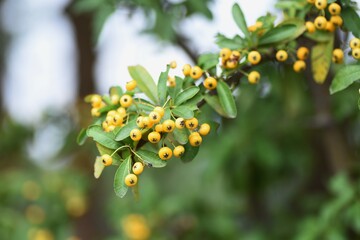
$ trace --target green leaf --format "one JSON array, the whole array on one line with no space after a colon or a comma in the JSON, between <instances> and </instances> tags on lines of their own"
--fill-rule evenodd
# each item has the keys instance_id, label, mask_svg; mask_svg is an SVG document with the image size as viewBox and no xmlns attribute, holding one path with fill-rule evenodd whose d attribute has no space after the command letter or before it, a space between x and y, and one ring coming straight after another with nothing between
<instances>
[{"instance_id":1,"label":"green leaf","mask_svg":"<svg viewBox=\"0 0 360 240\"><path fill-rule=\"evenodd\" d=\"M103 0L78 0L76 1L75 1L72 7L72 11L76 12L74 13L90 12L94 11L100 7L104 3Z\"/></svg>"},{"instance_id":2,"label":"green leaf","mask_svg":"<svg viewBox=\"0 0 360 240\"><path fill-rule=\"evenodd\" d=\"M188 142L189 130L185 128L181 129L176 128L173 132L173 135L176 141L181 144L183 145L187 143Z\"/></svg>"},{"instance_id":3,"label":"green leaf","mask_svg":"<svg viewBox=\"0 0 360 240\"><path fill-rule=\"evenodd\" d=\"M245 18L243 13L239 5L238 4L234 4L232 8L232 15L237 25L244 34L247 39L250 39L250 34L248 30Z\"/></svg>"},{"instance_id":4,"label":"green leaf","mask_svg":"<svg viewBox=\"0 0 360 240\"><path fill-rule=\"evenodd\" d=\"M120 129L116 134L115 140L117 141L121 141L125 139L130 136L130 132L135 128L137 127L136 120L137 119L132 119L134 120L130 121L125 125L121 128Z\"/></svg>"},{"instance_id":5,"label":"green leaf","mask_svg":"<svg viewBox=\"0 0 360 240\"><path fill-rule=\"evenodd\" d=\"M79 145L83 145L85 142L87 138L86 129L84 128L82 128L77 137L77 144Z\"/></svg>"},{"instance_id":6,"label":"green leaf","mask_svg":"<svg viewBox=\"0 0 360 240\"><path fill-rule=\"evenodd\" d=\"M360 65L347 65L338 70L331 84L330 89L330 94L333 94L340 91L345 89L349 86L354 82L360 79Z\"/></svg>"},{"instance_id":7,"label":"green leaf","mask_svg":"<svg viewBox=\"0 0 360 240\"><path fill-rule=\"evenodd\" d=\"M175 99L175 105L179 105L195 96L199 91L201 89L197 88L199 87L193 86L186 89L178 94Z\"/></svg>"},{"instance_id":8,"label":"green leaf","mask_svg":"<svg viewBox=\"0 0 360 240\"><path fill-rule=\"evenodd\" d=\"M120 165L115 174L114 181L114 190L117 196L121 198L123 198L126 194L128 190L128 186L125 183L125 178L129 173L130 175L131 163L131 156L128 156Z\"/></svg>"},{"instance_id":9,"label":"green leaf","mask_svg":"<svg viewBox=\"0 0 360 240\"><path fill-rule=\"evenodd\" d=\"M358 101L358 107L360 111L360 97Z\"/></svg>"},{"instance_id":10,"label":"green leaf","mask_svg":"<svg viewBox=\"0 0 360 240\"><path fill-rule=\"evenodd\" d=\"M228 85L223 81L219 81L217 86L217 90L221 107L229 118L235 118L237 114L237 111L235 101L231 91Z\"/></svg>"},{"instance_id":11,"label":"green leaf","mask_svg":"<svg viewBox=\"0 0 360 240\"><path fill-rule=\"evenodd\" d=\"M237 35L232 39L228 38L225 36L221 34L217 34L216 39L216 44L221 48L240 49L245 47L247 43L246 42L245 40L238 35Z\"/></svg>"},{"instance_id":12,"label":"green leaf","mask_svg":"<svg viewBox=\"0 0 360 240\"><path fill-rule=\"evenodd\" d=\"M136 154L138 154L148 166L157 168L161 168L166 166L167 162L168 161L161 160L157 153L151 151L145 150L139 149L141 150L136 151Z\"/></svg>"},{"instance_id":13,"label":"green leaf","mask_svg":"<svg viewBox=\"0 0 360 240\"><path fill-rule=\"evenodd\" d=\"M181 78L177 76L175 76L176 86L174 87L169 87L167 90L170 96L170 97L174 99L176 96L182 89L184 80Z\"/></svg>"},{"instance_id":14,"label":"green leaf","mask_svg":"<svg viewBox=\"0 0 360 240\"><path fill-rule=\"evenodd\" d=\"M87 130L87 134L88 136L93 138L94 140L95 141L106 147L110 149L116 149L122 145L120 143L115 141L114 138L114 134L111 132L104 132L101 126L95 125L91 125Z\"/></svg>"},{"instance_id":15,"label":"green leaf","mask_svg":"<svg viewBox=\"0 0 360 240\"><path fill-rule=\"evenodd\" d=\"M168 90L167 83L168 75L170 67L171 66L167 65L166 71L162 72L159 77L158 84L158 93L159 101L160 105L163 105L165 103L167 95L167 88Z\"/></svg>"},{"instance_id":16,"label":"green leaf","mask_svg":"<svg viewBox=\"0 0 360 240\"><path fill-rule=\"evenodd\" d=\"M296 38L302 34L303 34L306 29L306 28L303 22L303 21L296 20L298 21L292 21L288 20L288 21L281 24L276 27L271 29L262 36L259 40L259 45L277 44L286 41L290 41Z\"/></svg>"},{"instance_id":17,"label":"green leaf","mask_svg":"<svg viewBox=\"0 0 360 240\"><path fill-rule=\"evenodd\" d=\"M112 86L111 88L110 86L109 92L110 96L115 95L117 95L121 97L123 95L123 91L121 87L117 86Z\"/></svg>"},{"instance_id":18,"label":"green leaf","mask_svg":"<svg viewBox=\"0 0 360 240\"><path fill-rule=\"evenodd\" d=\"M102 161L102 158L100 157L96 157L96 159L94 165L94 176L97 180L101 175L103 170L104 170L105 166Z\"/></svg>"},{"instance_id":19,"label":"green leaf","mask_svg":"<svg viewBox=\"0 0 360 240\"><path fill-rule=\"evenodd\" d=\"M116 10L115 5L103 4L95 11L92 24L93 24L93 42L96 43L99 38L99 37L104 25L111 14L113 14L115 11Z\"/></svg>"},{"instance_id":20,"label":"green leaf","mask_svg":"<svg viewBox=\"0 0 360 240\"><path fill-rule=\"evenodd\" d=\"M321 84L325 81L329 71L332 59L333 43L333 39L332 37L330 42L319 43L314 46L311 51L311 57L312 71L313 77L316 83Z\"/></svg>"},{"instance_id":21,"label":"green leaf","mask_svg":"<svg viewBox=\"0 0 360 240\"><path fill-rule=\"evenodd\" d=\"M353 35L358 38L360 37L360 18L356 12L352 7L347 7L341 10L341 16L343 19L344 24L345 28L352 32Z\"/></svg>"},{"instance_id":22,"label":"green leaf","mask_svg":"<svg viewBox=\"0 0 360 240\"><path fill-rule=\"evenodd\" d=\"M157 93L157 88L155 83L153 79L150 74L149 74L145 68L139 65L135 65L137 66L130 66L129 65L128 70L132 78L137 81L137 85L139 89L155 103L158 103L157 98L158 100Z\"/></svg>"},{"instance_id":23,"label":"green leaf","mask_svg":"<svg viewBox=\"0 0 360 240\"><path fill-rule=\"evenodd\" d=\"M321 31L316 31L312 33L307 32L303 35L308 38L317 42L326 42L330 41L333 37L334 36L333 33L329 32Z\"/></svg>"},{"instance_id":24,"label":"green leaf","mask_svg":"<svg viewBox=\"0 0 360 240\"><path fill-rule=\"evenodd\" d=\"M194 114L193 110L191 109L187 106L186 106L180 105L182 106L178 106L171 110L174 115L180 117L185 118L183 119L188 119L193 118Z\"/></svg>"},{"instance_id":25,"label":"green leaf","mask_svg":"<svg viewBox=\"0 0 360 240\"><path fill-rule=\"evenodd\" d=\"M197 104L203 100L204 98L203 94L199 91L195 96L187 101L183 104L181 105L194 106L198 107L197 106ZM194 107L191 108L194 110L195 110Z\"/></svg>"},{"instance_id":26,"label":"green leaf","mask_svg":"<svg viewBox=\"0 0 360 240\"><path fill-rule=\"evenodd\" d=\"M198 65L204 70L208 70L212 68L216 67L219 61L219 56L218 54L209 53L200 55L198 61Z\"/></svg>"},{"instance_id":27,"label":"green leaf","mask_svg":"<svg viewBox=\"0 0 360 240\"><path fill-rule=\"evenodd\" d=\"M117 109L117 106L115 105L109 105L105 106L99 109L99 112L102 113Z\"/></svg>"},{"instance_id":28,"label":"green leaf","mask_svg":"<svg viewBox=\"0 0 360 240\"><path fill-rule=\"evenodd\" d=\"M186 163L191 161L195 158L198 153L199 149L199 147L195 147L191 146L189 142L188 143L184 145L185 151L183 155L181 157L182 162Z\"/></svg>"},{"instance_id":29,"label":"green leaf","mask_svg":"<svg viewBox=\"0 0 360 240\"><path fill-rule=\"evenodd\" d=\"M116 153L112 155L113 151L114 153L114 150L108 148L98 143L96 143L97 148L101 156L102 155L107 154L112 156L113 161L112 165L118 165L120 164L122 160L120 156Z\"/></svg>"},{"instance_id":30,"label":"green leaf","mask_svg":"<svg viewBox=\"0 0 360 240\"><path fill-rule=\"evenodd\" d=\"M229 117L225 112L222 107L220 103L219 97L216 95L208 95L208 94L204 96L205 101L207 102L209 106L215 110L218 114L224 117Z\"/></svg>"}]
</instances>

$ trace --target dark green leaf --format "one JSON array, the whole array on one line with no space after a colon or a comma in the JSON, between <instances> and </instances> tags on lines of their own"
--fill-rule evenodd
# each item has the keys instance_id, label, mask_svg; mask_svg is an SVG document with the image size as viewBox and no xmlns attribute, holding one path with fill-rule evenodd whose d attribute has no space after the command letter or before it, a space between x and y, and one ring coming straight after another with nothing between
<instances>
[{"instance_id":1,"label":"dark green leaf","mask_svg":"<svg viewBox=\"0 0 360 240\"><path fill-rule=\"evenodd\" d=\"M195 96L187 101L183 104L181 105L194 106L198 106L196 105L204 99L204 98L203 94L200 92L198 92ZM194 107L190 107L194 110L195 110Z\"/></svg>"},{"instance_id":2,"label":"dark green leaf","mask_svg":"<svg viewBox=\"0 0 360 240\"><path fill-rule=\"evenodd\" d=\"M222 107L220 103L219 97L216 95L210 95L206 94L204 98L205 100L209 105L211 107L220 115L224 117L229 117L225 112Z\"/></svg>"},{"instance_id":3,"label":"dark green leaf","mask_svg":"<svg viewBox=\"0 0 360 240\"><path fill-rule=\"evenodd\" d=\"M181 78L177 76L175 76L176 86L174 87L170 87L168 88L168 92L170 96L170 97L174 99L176 96L181 90L182 89L184 80Z\"/></svg>"},{"instance_id":4,"label":"dark green leaf","mask_svg":"<svg viewBox=\"0 0 360 240\"><path fill-rule=\"evenodd\" d=\"M288 21L276 27L271 29L262 36L259 41L259 45L277 44L286 41L290 41L296 38L302 34L306 29L306 28L303 22L298 20L296 21L292 21L288 20Z\"/></svg>"},{"instance_id":5,"label":"dark green leaf","mask_svg":"<svg viewBox=\"0 0 360 240\"><path fill-rule=\"evenodd\" d=\"M158 91L159 101L160 105L163 105L165 103L167 95L167 83L168 75L170 67L171 66L167 65L166 71L162 72L159 77L158 84Z\"/></svg>"},{"instance_id":6,"label":"dark green leaf","mask_svg":"<svg viewBox=\"0 0 360 240\"><path fill-rule=\"evenodd\" d=\"M225 82L221 81L219 81L217 86L217 90L221 107L229 118L235 118L237 114L237 111L234 98L232 95L232 93L229 87Z\"/></svg>"},{"instance_id":7,"label":"dark green leaf","mask_svg":"<svg viewBox=\"0 0 360 240\"><path fill-rule=\"evenodd\" d=\"M129 66L128 69L130 74L133 79L137 81L137 85L139 89L155 103L157 103L157 88L155 83L153 79L150 74L149 74L145 68L139 65L135 65L137 66Z\"/></svg>"},{"instance_id":8,"label":"dark green leaf","mask_svg":"<svg viewBox=\"0 0 360 240\"><path fill-rule=\"evenodd\" d=\"M188 106L184 106L180 105L182 106L178 106L171 110L174 115L180 117L185 118L183 119L188 119L193 118L194 114L193 110L191 110Z\"/></svg>"},{"instance_id":9,"label":"dark green leaf","mask_svg":"<svg viewBox=\"0 0 360 240\"><path fill-rule=\"evenodd\" d=\"M352 7L347 7L341 10L341 16L343 19L344 24L345 28L352 32L352 33L354 36L359 38L360 36L360 18L356 12Z\"/></svg>"},{"instance_id":10,"label":"dark green leaf","mask_svg":"<svg viewBox=\"0 0 360 240\"><path fill-rule=\"evenodd\" d=\"M87 134L88 136L93 138L94 140L95 141L106 147L110 149L116 149L122 145L120 143L115 141L114 138L114 134L111 132L104 132L101 126L95 125L91 125L87 130Z\"/></svg>"},{"instance_id":11,"label":"dark green leaf","mask_svg":"<svg viewBox=\"0 0 360 240\"><path fill-rule=\"evenodd\" d=\"M175 105L179 105L195 96L199 91L201 89L197 88L199 87L193 86L186 89L178 94L175 99Z\"/></svg>"},{"instance_id":12,"label":"dark green leaf","mask_svg":"<svg viewBox=\"0 0 360 240\"><path fill-rule=\"evenodd\" d=\"M128 186L125 183L125 178L129 173L130 175L131 163L131 156L128 156L120 165L115 174L114 181L114 190L117 196L121 198L123 198L126 194L128 190Z\"/></svg>"},{"instance_id":13,"label":"dark green leaf","mask_svg":"<svg viewBox=\"0 0 360 240\"><path fill-rule=\"evenodd\" d=\"M208 70L212 68L216 67L219 61L219 56L218 54L209 53L200 55L198 61L198 65L204 70Z\"/></svg>"},{"instance_id":14,"label":"dark green leaf","mask_svg":"<svg viewBox=\"0 0 360 240\"><path fill-rule=\"evenodd\" d=\"M248 30L245 18L243 13L239 5L238 4L234 4L232 8L232 14L235 21L237 25L244 34L247 39L250 39L250 34Z\"/></svg>"},{"instance_id":15,"label":"dark green leaf","mask_svg":"<svg viewBox=\"0 0 360 240\"><path fill-rule=\"evenodd\" d=\"M77 144L79 145L83 145L85 142L87 138L86 129L84 128L82 128L77 137Z\"/></svg>"},{"instance_id":16,"label":"dark green leaf","mask_svg":"<svg viewBox=\"0 0 360 240\"><path fill-rule=\"evenodd\" d=\"M216 44L221 48L239 49L240 49L245 47L247 43L246 42L244 39L237 35L232 39L228 38L225 36L221 34L217 34L216 39Z\"/></svg>"},{"instance_id":17,"label":"dark green leaf","mask_svg":"<svg viewBox=\"0 0 360 240\"><path fill-rule=\"evenodd\" d=\"M134 120L130 121L125 125L121 128L120 129L116 134L115 140L117 141L121 141L125 139L130 136L130 131L137 127L136 120L135 118Z\"/></svg>"},{"instance_id":18,"label":"dark green leaf","mask_svg":"<svg viewBox=\"0 0 360 240\"><path fill-rule=\"evenodd\" d=\"M189 144L191 143L188 143L184 145L185 151L183 155L181 157L182 162L186 162L185 163L192 161L195 158L198 153L199 149L199 147L194 147Z\"/></svg>"},{"instance_id":19,"label":"dark green leaf","mask_svg":"<svg viewBox=\"0 0 360 240\"><path fill-rule=\"evenodd\" d=\"M185 128L183 129L179 129L177 128L173 131L173 135L176 141L181 144L183 145L187 143L188 142L189 130Z\"/></svg>"},{"instance_id":20,"label":"dark green leaf","mask_svg":"<svg viewBox=\"0 0 360 240\"><path fill-rule=\"evenodd\" d=\"M167 163L167 161L161 160L157 153L151 151L145 150L143 150L139 149L141 150L136 151L136 155L137 153L145 163L149 166L157 168L165 167Z\"/></svg>"},{"instance_id":21,"label":"dark green leaf","mask_svg":"<svg viewBox=\"0 0 360 240\"><path fill-rule=\"evenodd\" d=\"M330 89L330 94L333 94L337 92L345 89L349 86L354 82L360 79L360 65L347 65L338 70L331 84Z\"/></svg>"}]
</instances>

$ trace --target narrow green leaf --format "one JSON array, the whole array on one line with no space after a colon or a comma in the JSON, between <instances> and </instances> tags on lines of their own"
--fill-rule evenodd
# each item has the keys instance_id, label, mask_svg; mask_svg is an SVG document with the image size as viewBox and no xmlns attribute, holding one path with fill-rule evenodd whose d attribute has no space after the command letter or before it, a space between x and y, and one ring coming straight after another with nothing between
<instances>
[{"instance_id":1,"label":"narrow green leaf","mask_svg":"<svg viewBox=\"0 0 360 240\"><path fill-rule=\"evenodd\" d=\"M198 60L198 65L204 70L208 70L212 68L216 67L219 61L219 56L218 54L210 53L206 53L208 54L204 54L200 55L199 59Z\"/></svg>"},{"instance_id":2,"label":"narrow green leaf","mask_svg":"<svg viewBox=\"0 0 360 240\"><path fill-rule=\"evenodd\" d=\"M222 107L220 103L219 97L216 95L208 95L208 94L204 96L205 101L209 104L210 108L211 107L220 115L227 118L229 117L225 112Z\"/></svg>"},{"instance_id":3,"label":"narrow green leaf","mask_svg":"<svg viewBox=\"0 0 360 240\"><path fill-rule=\"evenodd\" d=\"M110 96L115 95L123 96L121 95L123 95L123 91L121 87L117 86L112 86L109 90L109 92Z\"/></svg>"},{"instance_id":4,"label":"narrow green leaf","mask_svg":"<svg viewBox=\"0 0 360 240\"><path fill-rule=\"evenodd\" d=\"M128 186L125 183L125 177L130 173L131 165L131 156L128 156L120 165L115 174L114 181L114 190L117 196L121 198L123 198L126 194L128 190Z\"/></svg>"},{"instance_id":5,"label":"narrow green leaf","mask_svg":"<svg viewBox=\"0 0 360 240\"><path fill-rule=\"evenodd\" d=\"M329 71L332 59L333 43L333 38L330 38L332 39L328 42L319 43L314 46L311 51L311 55L312 73L314 79L316 83L321 84L325 81Z\"/></svg>"},{"instance_id":6,"label":"narrow green leaf","mask_svg":"<svg viewBox=\"0 0 360 240\"><path fill-rule=\"evenodd\" d=\"M162 72L159 77L158 82L158 93L159 101L160 105L163 105L165 103L167 95L167 88L168 90L167 83L168 75L170 67L171 66L167 65L166 71Z\"/></svg>"},{"instance_id":7,"label":"narrow green leaf","mask_svg":"<svg viewBox=\"0 0 360 240\"><path fill-rule=\"evenodd\" d=\"M192 111L189 107L181 105L182 106L178 106L171 110L174 115L180 117L185 118L183 119L188 119L193 118L194 114L193 109Z\"/></svg>"},{"instance_id":8,"label":"narrow green leaf","mask_svg":"<svg viewBox=\"0 0 360 240\"><path fill-rule=\"evenodd\" d=\"M223 81L219 81L217 86L217 90L221 107L229 118L235 118L237 114L237 111L235 101L231 91L228 85Z\"/></svg>"},{"instance_id":9,"label":"narrow green leaf","mask_svg":"<svg viewBox=\"0 0 360 240\"><path fill-rule=\"evenodd\" d=\"M132 78L137 81L137 85L139 89L155 103L158 103L157 98L158 100L157 93L157 88L155 83L153 79L150 74L149 74L145 68L139 65L135 65L137 66L130 66L129 65L128 70Z\"/></svg>"},{"instance_id":10,"label":"narrow green leaf","mask_svg":"<svg viewBox=\"0 0 360 240\"><path fill-rule=\"evenodd\" d=\"M201 89L197 88L199 87L193 86L186 89L178 94L175 99L175 105L179 105L195 96L199 91Z\"/></svg>"},{"instance_id":11,"label":"narrow green leaf","mask_svg":"<svg viewBox=\"0 0 360 240\"><path fill-rule=\"evenodd\" d=\"M95 125L91 125L87 130L87 134L88 136L93 138L94 140L95 141L106 147L110 149L116 149L122 145L120 143L115 141L114 138L114 134L111 132L104 132L101 126Z\"/></svg>"},{"instance_id":12,"label":"narrow green leaf","mask_svg":"<svg viewBox=\"0 0 360 240\"><path fill-rule=\"evenodd\" d=\"M204 98L203 94L199 91L195 96L188 100L184 103L181 105L193 106L197 106L197 104L201 102ZM193 110L195 110L194 108Z\"/></svg>"},{"instance_id":13,"label":"narrow green leaf","mask_svg":"<svg viewBox=\"0 0 360 240\"><path fill-rule=\"evenodd\" d=\"M243 13L239 5L238 4L234 4L232 8L232 15L237 25L244 34L247 39L250 39L250 34L248 30L245 18Z\"/></svg>"},{"instance_id":14,"label":"narrow green leaf","mask_svg":"<svg viewBox=\"0 0 360 240\"><path fill-rule=\"evenodd\" d=\"M117 106L115 105L108 105L106 106L105 106L100 109L99 110L100 113L102 113L117 109Z\"/></svg>"},{"instance_id":15,"label":"narrow green leaf","mask_svg":"<svg viewBox=\"0 0 360 240\"><path fill-rule=\"evenodd\" d=\"M97 148L101 156L102 155L107 154L112 156L113 161L112 165L118 165L120 164L122 160L120 156L116 153L112 155L113 151L114 153L114 150L108 148L98 143L96 143Z\"/></svg>"},{"instance_id":16,"label":"narrow green leaf","mask_svg":"<svg viewBox=\"0 0 360 240\"><path fill-rule=\"evenodd\" d=\"M173 132L173 135L176 141L181 144L183 145L187 143L188 142L189 130L185 128L181 129L176 128Z\"/></svg>"},{"instance_id":17,"label":"narrow green leaf","mask_svg":"<svg viewBox=\"0 0 360 240\"><path fill-rule=\"evenodd\" d=\"M259 41L259 45L264 45L280 43L284 41L289 41L296 38L302 34L306 29L304 25L288 24L283 24L271 29L262 36Z\"/></svg>"},{"instance_id":18,"label":"narrow green leaf","mask_svg":"<svg viewBox=\"0 0 360 240\"><path fill-rule=\"evenodd\" d=\"M132 119L134 120L130 121L125 125L121 128L120 129L116 134L115 140L117 141L121 141L125 139L130 136L130 131L137 127L136 123L136 119Z\"/></svg>"},{"instance_id":19,"label":"narrow green leaf","mask_svg":"<svg viewBox=\"0 0 360 240\"><path fill-rule=\"evenodd\" d=\"M216 44L221 48L240 49L245 47L247 43L246 42L245 40L238 35L231 39L221 34L217 34L216 39Z\"/></svg>"},{"instance_id":20,"label":"narrow green leaf","mask_svg":"<svg viewBox=\"0 0 360 240\"><path fill-rule=\"evenodd\" d=\"M347 7L341 10L341 16L343 19L344 24L345 28L352 32L352 33L354 36L359 38L360 36L360 18L359 16L353 8L354 7Z\"/></svg>"},{"instance_id":21,"label":"narrow green leaf","mask_svg":"<svg viewBox=\"0 0 360 240\"><path fill-rule=\"evenodd\" d=\"M136 151L136 155L137 153L143 160L147 165L152 167L159 168L165 167L167 163L167 161L161 160L157 153L151 151L145 150L141 150Z\"/></svg>"},{"instance_id":22,"label":"narrow green leaf","mask_svg":"<svg viewBox=\"0 0 360 240\"><path fill-rule=\"evenodd\" d=\"M199 149L199 147L194 147L189 144L191 143L188 143L184 145L185 151L183 155L181 157L182 162L186 163L191 161L195 158L198 153Z\"/></svg>"},{"instance_id":23,"label":"narrow green leaf","mask_svg":"<svg viewBox=\"0 0 360 240\"><path fill-rule=\"evenodd\" d=\"M77 137L77 144L79 145L83 145L85 142L87 138L86 129L84 128L82 128Z\"/></svg>"},{"instance_id":24,"label":"narrow green leaf","mask_svg":"<svg viewBox=\"0 0 360 240\"><path fill-rule=\"evenodd\" d=\"M177 76L175 76L176 86L174 87L170 87L167 89L170 96L170 97L174 99L176 96L182 89L184 80L181 78Z\"/></svg>"},{"instance_id":25,"label":"narrow green leaf","mask_svg":"<svg viewBox=\"0 0 360 240\"><path fill-rule=\"evenodd\" d=\"M347 65L338 70L331 84L330 89L330 94L333 94L340 91L345 89L349 86L354 82L360 79L360 65Z\"/></svg>"},{"instance_id":26,"label":"narrow green leaf","mask_svg":"<svg viewBox=\"0 0 360 240\"><path fill-rule=\"evenodd\" d=\"M94 166L94 176L97 180L101 175L102 171L104 170L105 166L102 161L102 158L98 156L95 161Z\"/></svg>"}]
</instances>

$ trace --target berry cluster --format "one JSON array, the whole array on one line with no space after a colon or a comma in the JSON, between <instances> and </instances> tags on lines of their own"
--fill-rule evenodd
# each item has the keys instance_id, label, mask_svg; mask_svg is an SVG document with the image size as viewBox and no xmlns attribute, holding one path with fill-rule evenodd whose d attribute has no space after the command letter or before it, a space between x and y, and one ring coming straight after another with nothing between
<instances>
[{"instance_id":1,"label":"berry cluster","mask_svg":"<svg viewBox=\"0 0 360 240\"><path fill-rule=\"evenodd\" d=\"M333 32L335 31L336 27L341 27L343 23L343 20L340 15L341 11L341 7L339 4L335 3L327 4L327 0L307 0L307 2L314 5L319 12L318 16L315 18L313 22L312 21L308 21L305 23L307 31L310 33L316 32L314 31L319 30ZM327 19L326 20L325 11L327 7L328 12L331 17Z\"/></svg>"}]
</instances>

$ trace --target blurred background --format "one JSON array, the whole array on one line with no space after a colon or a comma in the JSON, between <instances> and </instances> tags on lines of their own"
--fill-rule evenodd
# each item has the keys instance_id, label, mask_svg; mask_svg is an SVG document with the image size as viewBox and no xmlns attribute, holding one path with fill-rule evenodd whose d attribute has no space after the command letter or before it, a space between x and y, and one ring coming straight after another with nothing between
<instances>
[{"instance_id":1,"label":"blurred background","mask_svg":"<svg viewBox=\"0 0 360 240\"><path fill-rule=\"evenodd\" d=\"M238 2L244 11L249 26L268 11L281 17L274 7L275 0L246 1L196 0L179 1L127 0L1 0L0 69L0 239L69 239L275 239L360 239L360 180L359 169L360 147L360 113L356 105L359 94L355 86L329 97L327 86L317 86L300 76L287 72L281 79L269 77L268 89L243 86L238 99L238 117L233 120L220 119L222 126L221 131L204 142L199 155L192 163L186 164L174 160L164 169L149 169L143 173L140 188L140 201L136 201L130 193L124 199L116 198L112 188L115 169L106 169L99 180L93 178L93 164L97 153L94 143L90 141L80 148L76 143L76 135L90 120L90 106L83 103L83 97L94 92L105 94L112 85L124 86L130 79L126 66L140 64L147 68L155 80L169 61L176 60L179 66L176 73L180 74L182 65L186 63L194 64L200 53L219 51L214 41L217 32L230 36L240 33L230 15L233 2ZM205 108L209 116L218 117L210 110Z\"/></svg>"}]
</instances>

